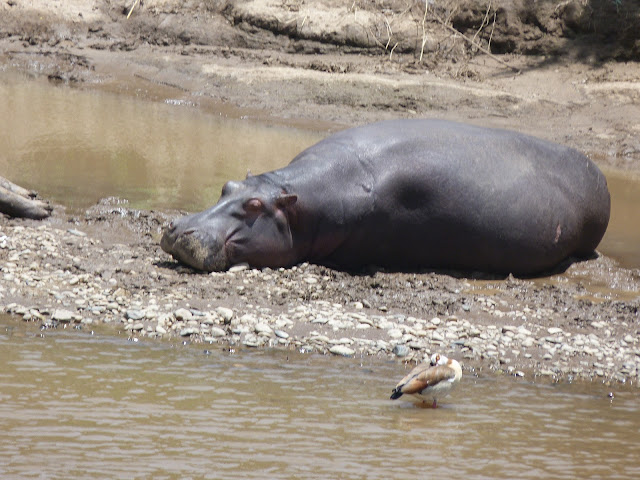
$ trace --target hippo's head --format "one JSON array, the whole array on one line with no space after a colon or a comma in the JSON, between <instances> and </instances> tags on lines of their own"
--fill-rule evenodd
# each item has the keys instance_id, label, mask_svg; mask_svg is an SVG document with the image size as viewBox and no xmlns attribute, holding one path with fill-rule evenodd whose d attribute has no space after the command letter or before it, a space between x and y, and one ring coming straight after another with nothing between
<instances>
[{"instance_id":1,"label":"hippo's head","mask_svg":"<svg viewBox=\"0 0 640 480\"><path fill-rule=\"evenodd\" d=\"M208 271L221 271L239 263L246 263L253 267L272 267L292 264L295 260L290 222L297 196L285 193L282 189L256 176L241 182L230 181L225 184L220 199L216 205L205 211L174 220L165 231L161 240L161 248L179 261L197 269Z\"/></svg>"}]
</instances>

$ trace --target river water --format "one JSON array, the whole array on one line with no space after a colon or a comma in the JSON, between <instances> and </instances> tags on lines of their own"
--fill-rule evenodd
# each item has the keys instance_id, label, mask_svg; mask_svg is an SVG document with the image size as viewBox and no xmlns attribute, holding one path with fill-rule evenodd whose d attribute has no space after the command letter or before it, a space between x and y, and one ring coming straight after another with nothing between
<instances>
[{"instance_id":1,"label":"river water","mask_svg":"<svg viewBox=\"0 0 640 480\"><path fill-rule=\"evenodd\" d=\"M134 208L155 209L174 208L196 212L216 203L225 180L245 178L248 170L256 174L285 166L297 153L326 136L326 132L269 125L212 114L168 96L171 92L162 91L166 99L164 103L139 100L128 95L119 95L54 86L43 80L31 80L4 72L0 77L0 174L21 185L39 191L42 196L67 207L71 212L84 210L104 197L117 196L128 199ZM612 197L612 212L610 224L599 250L628 267L640 267L640 223L636 220L640 204L640 178L620 173L606 172Z\"/></svg>"},{"instance_id":2,"label":"river water","mask_svg":"<svg viewBox=\"0 0 640 480\"><path fill-rule=\"evenodd\" d=\"M171 479L209 478L338 479L451 478L482 479L639 479L640 401L636 391L611 391L602 385L550 385L468 374L437 410L413 407L409 402L388 400L392 387L406 372L400 364L376 359L349 359L271 350L228 350L218 346L187 345L127 340L125 335L87 331L47 330L6 317L0 317L0 478L92 479L135 478Z\"/></svg>"}]
</instances>

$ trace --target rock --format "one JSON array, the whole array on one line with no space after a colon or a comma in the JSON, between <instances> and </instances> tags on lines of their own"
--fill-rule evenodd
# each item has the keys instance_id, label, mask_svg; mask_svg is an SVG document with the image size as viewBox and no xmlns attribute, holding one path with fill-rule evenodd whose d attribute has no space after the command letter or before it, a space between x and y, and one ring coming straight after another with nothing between
<instances>
[{"instance_id":1,"label":"rock","mask_svg":"<svg viewBox=\"0 0 640 480\"><path fill-rule=\"evenodd\" d=\"M556 327L551 327L547 329L547 330L550 335L555 335L564 333L562 332L564 331L560 328Z\"/></svg>"},{"instance_id":2,"label":"rock","mask_svg":"<svg viewBox=\"0 0 640 480\"><path fill-rule=\"evenodd\" d=\"M223 307L217 307L215 311L223 320L226 324L230 323L234 315L234 311L229 308Z\"/></svg>"},{"instance_id":3,"label":"rock","mask_svg":"<svg viewBox=\"0 0 640 480\"><path fill-rule=\"evenodd\" d=\"M199 331L197 328L189 327L187 328L185 328L181 329L179 334L184 337L191 336L191 335L199 333Z\"/></svg>"},{"instance_id":4,"label":"rock","mask_svg":"<svg viewBox=\"0 0 640 480\"><path fill-rule=\"evenodd\" d=\"M63 309L59 309L54 311L51 317L52 319L53 320L65 323L70 321L74 318L74 314L71 311Z\"/></svg>"},{"instance_id":5,"label":"rock","mask_svg":"<svg viewBox=\"0 0 640 480\"><path fill-rule=\"evenodd\" d=\"M242 343L246 346L249 347L257 347L261 344L260 340L258 336L251 334L247 334Z\"/></svg>"},{"instance_id":6,"label":"rock","mask_svg":"<svg viewBox=\"0 0 640 480\"><path fill-rule=\"evenodd\" d=\"M234 273L244 271L248 269L249 267L249 265L245 263L241 263L243 264L238 264L231 267L228 270L229 273Z\"/></svg>"},{"instance_id":7,"label":"rock","mask_svg":"<svg viewBox=\"0 0 640 480\"><path fill-rule=\"evenodd\" d=\"M410 353L410 349L408 346L404 345L396 345L393 349L393 353L398 357L405 357Z\"/></svg>"},{"instance_id":8,"label":"rock","mask_svg":"<svg viewBox=\"0 0 640 480\"><path fill-rule=\"evenodd\" d=\"M174 312L174 316L175 316L177 320L187 321L192 319L193 315L189 310L183 308L179 308Z\"/></svg>"},{"instance_id":9,"label":"rock","mask_svg":"<svg viewBox=\"0 0 640 480\"><path fill-rule=\"evenodd\" d=\"M432 336L432 340L436 341L441 342L445 340L444 336L440 332L436 331L434 331Z\"/></svg>"},{"instance_id":10,"label":"rock","mask_svg":"<svg viewBox=\"0 0 640 480\"><path fill-rule=\"evenodd\" d=\"M352 349L344 345L338 344L340 345L335 345L330 348L329 352L335 355L346 356L352 356L355 354L355 350Z\"/></svg>"},{"instance_id":11,"label":"rock","mask_svg":"<svg viewBox=\"0 0 640 480\"><path fill-rule=\"evenodd\" d=\"M254 329L256 334L261 335L269 336L273 335L273 330L270 326L265 323L258 323L255 327Z\"/></svg>"},{"instance_id":12,"label":"rock","mask_svg":"<svg viewBox=\"0 0 640 480\"><path fill-rule=\"evenodd\" d=\"M399 329L393 328L395 329L392 329L388 330L388 336L392 339L398 339L402 337L402 331Z\"/></svg>"},{"instance_id":13,"label":"rock","mask_svg":"<svg viewBox=\"0 0 640 480\"><path fill-rule=\"evenodd\" d=\"M133 309L128 309L125 314L125 318L129 319L134 321L143 319L146 315L144 311Z\"/></svg>"},{"instance_id":14,"label":"rock","mask_svg":"<svg viewBox=\"0 0 640 480\"><path fill-rule=\"evenodd\" d=\"M219 327L213 326L212 325L210 335L213 337L222 337L226 336L226 331Z\"/></svg>"},{"instance_id":15,"label":"rock","mask_svg":"<svg viewBox=\"0 0 640 480\"><path fill-rule=\"evenodd\" d=\"M280 330L275 330L274 332L277 337L281 339L287 339L289 338L289 334L287 332Z\"/></svg>"}]
</instances>

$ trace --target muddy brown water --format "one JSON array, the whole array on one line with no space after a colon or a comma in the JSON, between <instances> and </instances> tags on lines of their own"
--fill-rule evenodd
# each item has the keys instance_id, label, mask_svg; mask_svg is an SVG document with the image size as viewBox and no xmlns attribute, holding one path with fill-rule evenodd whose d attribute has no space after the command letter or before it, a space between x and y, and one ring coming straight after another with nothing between
<instances>
[{"instance_id":1,"label":"muddy brown water","mask_svg":"<svg viewBox=\"0 0 640 480\"><path fill-rule=\"evenodd\" d=\"M299 152L326 136L326 132L267 125L244 119L232 119L202 111L182 99L167 97L164 103L140 100L127 96L55 86L43 80L34 80L6 72L0 75L0 174L19 184L39 191L41 195L67 207L70 212L82 211L104 197L115 196L126 198L133 208L199 211L217 202L223 183L230 179L243 179L249 170L255 174L284 166ZM640 224L637 220L637 212L640 207L640 177L606 171L612 196L612 217L607 233L599 249L627 267L640 267Z\"/></svg>"},{"instance_id":2,"label":"muddy brown water","mask_svg":"<svg viewBox=\"0 0 640 480\"><path fill-rule=\"evenodd\" d=\"M339 478L348 479L431 478L510 479L640 478L640 464L637 457L640 426L640 400L634 391L610 391L602 385L539 384L491 376L477 377L467 371L459 387L436 410L416 408L407 402L388 400L391 388L404 373L402 365L377 359L345 359L270 350L239 350L232 353L219 347L130 341L123 335L59 329L42 331L35 325L0 316L0 478L94 479L107 478Z\"/></svg>"},{"instance_id":3,"label":"muddy brown water","mask_svg":"<svg viewBox=\"0 0 640 480\"><path fill-rule=\"evenodd\" d=\"M231 119L224 116L204 113L180 99L166 98L164 103L138 100L129 96L87 91L52 85L43 80L29 80L16 75L0 75L0 173L14 182L37 190L42 196L76 211L85 209L104 197L117 196L128 199L134 208L168 208L199 210L216 203L225 180L244 178L248 171L255 174L286 165L295 155L324 136L317 132L262 124L243 119Z\"/></svg>"}]
</instances>

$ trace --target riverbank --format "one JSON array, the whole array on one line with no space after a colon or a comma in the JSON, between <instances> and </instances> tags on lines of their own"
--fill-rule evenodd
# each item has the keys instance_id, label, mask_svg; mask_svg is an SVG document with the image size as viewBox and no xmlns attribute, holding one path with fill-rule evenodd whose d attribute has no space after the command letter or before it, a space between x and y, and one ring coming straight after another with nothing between
<instances>
[{"instance_id":1,"label":"riverbank","mask_svg":"<svg viewBox=\"0 0 640 480\"><path fill-rule=\"evenodd\" d=\"M312 265L274 271L243 270L217 274L201 274L175 264L157 245L162 226L179 213L134 211L122 204L105 202L82 215L70 215L60 208L45 222L0 219L0 310L53 327L105 323L128 332L133 340L142 336L221 344L228 348L274 347L353 356L370 355L418 362L427 353L440 350L462 360L467 371L492 370L523 378L637 383L640 365L640 271L623 268L606 256L573 265L565 274L539 279L469 279L443 273L398 274L375 271L357 276ZM1 5L0 65L74 88L105 90L236 117L330 130L386 118L438 117L518 130L575 147L589 154L600 166L639 175L640 154L638 114L640 68L636 63L595 56L580 57L571 45L536 56L511 53L498 57L470 54L461 38L431 22L426 30L430 42L422 61L410 48L392 50L361 39L346 41L339 36L368 22L370 32L390 25L397 35L410 30L399 11L351 10L331 2L316 2L334 17L307 10L303 2L286 2L276 6L263 2L216 2L193 6L173 1L148 1L127 20L124 4L104 1L61 3L17 0ZM340 30L331 41L305 33L305 24L326 31L340 17ZM299 27L292 32L283 27L292 18ZM558 48L566 39L556 31Z\"/></svg>"},{"instance_id":2,"label":"riverbank","mask_svg":"<svg viewBox=\"0 0 640 480\"><path fill-rule=\"evenodd\" d=\"M230 349L272 347L355 357L370 356L414 362L437 350L461 359L468 373L489 370L529 379L541 377L554 381L595 381L637 385L640 361L638 336L639 278L637 271L626 274L605 257L573 265L565 274L541 279L465 279L442 273L405 274L378 272L354 275L306 264L289 269L271 270L234 269L223 273L201 274L174 262L157 246L160 228L171 215L132 210L108 204L91 209L83 218L56 216L47 221L5 220L0 227L0 252L3 262L0 290L0 309L29 321L40 322L44 328L89 328L95 324L108 324L134 338L179 339L193 343L218 344ZM617 270L615 286L597 272Z\"/></svg>"}]
</instances>

